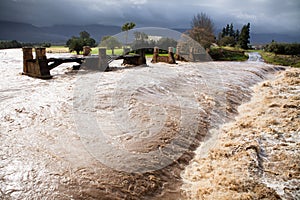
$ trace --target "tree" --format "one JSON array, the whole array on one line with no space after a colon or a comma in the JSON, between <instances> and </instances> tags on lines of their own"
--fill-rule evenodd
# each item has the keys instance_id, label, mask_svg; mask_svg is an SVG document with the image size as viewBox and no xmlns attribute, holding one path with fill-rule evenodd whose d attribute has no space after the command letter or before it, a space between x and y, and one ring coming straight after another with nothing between
<instances>
[{"instance_id":1,"label":"tree","mask_svg":"<svg viewBox=\"0 0 300 200\"><path fill-rule=\"evenodd\" d=\"M74 36L71 38L66 42L66 46L68 46L70 51L76 51L77 55L78 53L79 55L80 51L83 51L83 46L87 46L94 47L96 43L96 41L92 38L90 38L90 34L88 32L84 31L83 31L79 33L80 37L76 37Z\"/></svg>"},{"instance_id":2,"label":"tree","mask_svg":"<svg viewBox=\"0 0 300 200\"><path fill-rule=\"evenodd\" d=\"M117 47L121 47L122 45L115 37L109 36L104 36L102 39L100 46L107 47L107 48L112 50L112 55L114 55L114 49Z\"/></svg>"},{"instance_id":3,"label":"tree","mask_svg":"<svg viewBox=\"0 0 300 200\"><path fill-rule=\"evenodd\" d=\"M90 34L86 31L82 31L81 33L80 31L80 38L85 39L86 39L90 38Z\"/></svg>"},{"instance_id":4,"label":"tree","mask_svg":"<svg viewBox=\"0 0 300 200\"><path fill-rule=\"evenodd\" d=\"M229 31L230 27L229 24L227 24L225 30L225 36L228 36L229 35Z\"/></svg>"},{"instance_id":5,"label":"tree","mask_svg":"<svg viewBox=\"0 0 300 200\"><path fill-rule=\"evenodd\" d=\"M231 22L229 29L229 33L228 33L230 37L234 37L235 31L234 33L233 25Z\"/></svg>"},{"instance_id":6,"label":"tree","mask_svg":"<svg viewBox=\"0 0 300 200\"><path fill-rule=\"evenodd\" d=\"M241 48L246 49L248 49L248 45L250 44L250 23L247 23L249 24L243 26L241 30L241 32L239 38L238 44L239 44Z\"/></svg>"},{"instance_id":7,"label":"tree","mask_svg":"<svg viewBox=\"0 0 300 200\"><path fill-rule=\"evenodd\" d=\"M68 46L70 51L73 52L71 51L76 51L77 55L79 55L81 50L82 52L83 50L83 46L84 46L81 39L77 37L75 37L73 36L72 38L67 41Z\"/></svg>"},{"instance_id":8,"label":"tree","mask_svg":"<svg viewBox=\"0 0 300 200\"><path fill-rule=\"evenodd\" d=\"M177 41L171 38L162 38L157 41L157 45L160 49L167 50L168 50L168 47L176 47L177 45Z\"/></svg>"},{"instance_id":9,"label":"tree","mask_svg":"<svg viewBox=\"0 0 300 200\"><path fill-rule=\"evenodd\" d=\"M146 33L142 32L134 32L135 39L131 46L131 48L135 50L147 47L149 46L148 37L148 35Z\"/></svg>"},{"instance_id":10,"label":"tree","mask_svg":"<svg viewBox=\"0 0 300 200\"><path fill-rule=\"evenodd\" d=\"M239 39L240 33L238 29L237 29L234 36L236 43L240 40Z\"/></svg>"},{"instance_id":11,"label":"tree","mask_svg":"<svg viewBox=\"0 0 300 200\"><path fill-rule=\"evenodd\" d=\"M231 46L231 47L235 46L236 42L234 38L235 37L229 36L224 36L226 37L222 37L219 41L218 44L221 46Z\"/></svg>"},{"instance_id":12,"label":"tree","mask_svg":"<svg viewBox=\"0 0 300 200\"><path fill-rule=\"evenodd\" d=\"M215 41L214 30L214 24L212 20L204 13L200 13L200 14L195 15L192 21L191 26L192 24L192 28L189 32L190 37L201 44L204 48L209 48L214 41Z\"/></svg>"},{"instance_id":13,"label":"tree","mask_svg":"<svg viewBox=\"0 0 300 200\"><path fill-rule=\"evenodd\" d=\"M126 42L126 46L128 42L128 31L132 29L136 26L136 24L132 22L125 22L127 23L123 24L122 28L121 26L122 31L126 31L126 37L125 35Z\"/></svg>"}]
</instances>

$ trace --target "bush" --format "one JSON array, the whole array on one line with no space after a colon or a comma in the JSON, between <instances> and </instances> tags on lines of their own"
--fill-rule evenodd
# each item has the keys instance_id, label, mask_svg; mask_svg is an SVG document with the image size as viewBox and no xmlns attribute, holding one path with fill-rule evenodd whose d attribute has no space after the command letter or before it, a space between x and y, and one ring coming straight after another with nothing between
<instances>
[{"instance_id":1,"label":"bush","mask_svg":"<svg viewBox=\"0 0 300 200\"><path fill-rule=\"evenodd\" d=\"M209 54L214 61L244 61L248 59L248 56L244 54L246 53L244 51L234 50L229 50L222 48L210 48Z\"/></svg>"},{"instance_id":2,"label":"bush","mask_svg":"<svg viewBox=\"0 0 300 200\"><path fill-rule=\"evenodd\" d=\"M272 52L276 54L289 55L300 55L300 44L296 43L289 44L285 43L279 43L273 42L265 46L265 51L270 52Z\"/></svg>"},{"instance_id":3,"label":"bush","mask_svg":"<svg viewBox=\"0 0 300 200\"><path fill-rule=\"evenodd\" d=\"M4 49L17 48L21 48L22 46L23 45L19 42L15 40L11 40L13 41L0 41L0 49Z\"/></svg>"}]
</instances>

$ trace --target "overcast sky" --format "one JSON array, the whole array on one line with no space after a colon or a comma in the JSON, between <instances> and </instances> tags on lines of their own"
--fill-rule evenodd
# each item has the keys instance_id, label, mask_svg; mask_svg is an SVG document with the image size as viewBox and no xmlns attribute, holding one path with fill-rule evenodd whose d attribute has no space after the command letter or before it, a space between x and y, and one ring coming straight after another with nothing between
<instances>
[{"instance_id":1,"label":"overcast sky","mask_svg":"<svg viewBox=\"0 0 300 200\"><path fill-rule=\"evenodd\" d=\"M151 26L171 28L189 28L192 16L200 12L204 12L211 17L215 24L215 29L220 29L228 23L233 22L236 28L240 28L241 24L251 23L251 30L257 33L291 33L300 35L300 0L197 0L100 0L0 0L0 19L4 20L30 23L39 26L46 26L56 24L100 24L121 25L127 21L133 21L140 27Z\"/></svg>"}]
</instances>

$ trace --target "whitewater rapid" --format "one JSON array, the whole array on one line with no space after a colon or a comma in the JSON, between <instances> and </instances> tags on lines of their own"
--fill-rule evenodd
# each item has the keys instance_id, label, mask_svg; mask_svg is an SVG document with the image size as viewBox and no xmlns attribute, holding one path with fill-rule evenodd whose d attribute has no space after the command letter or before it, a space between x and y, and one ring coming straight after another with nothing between
<instances>
[{"instance_id":1,"label":"whitewater rapid","mask_svg":"<svg viewBox=\"0 0 300 200\"><path fill-rule=\"evenodd\" d=\"M213 135L220 125L233 119L237 112L237 106L250 100L253 85L263 80L272 78L279 68L259 62L220 62L190 63L180 62L176 65L162 64L151 64L148 60L148 67L121 68L119 60L111 64L114 70L109 72L100 72L80 70L78 73L71 70L72 64L64 64L52 70L53 80L41 80L22 75L22 49L0 50L0 119L0 196L6 199L38 199L42 198L57 199L176 199L183 198L181 188L182 182L181 173L194 156L196 148ZM69 54L48 54L48 57L69 56ZM92 104L86 105L92 99Z\"/></svg>"}]
</instances>

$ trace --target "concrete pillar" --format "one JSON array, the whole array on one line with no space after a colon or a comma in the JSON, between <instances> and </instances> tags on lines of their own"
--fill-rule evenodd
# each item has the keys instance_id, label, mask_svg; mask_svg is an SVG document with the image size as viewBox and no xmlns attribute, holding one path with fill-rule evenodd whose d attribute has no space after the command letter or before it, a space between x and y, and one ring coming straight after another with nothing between
<instances>
[{"instance_id":1,"label":"concrete pillar","mask_svg":"<svg viewBox=\"0 0 300 200\"><path fill-rule=\"evenodd\" d=\"M85 56L89 56L92 54L90 52L93 50L89 47L91 46L83 46L83 55Z\"/></svg>"},{"instance_id":2,"label":"concrete pillar","mask_svg":"<svg viewBox=\"0 0 300 200\"><path fill-rule=\"evenodd\" d=\"M136 64L140 65L142 65L146 64L145 49L141 49L139 50L139 54L138 63Z\"/></svg>"},{"instance_id":3,"label":"concrete pillar","mask_svg":"<svg viewBox=\"0 0 300 200\"><path fill-rule=\"evenodd\" d=\"M24 74L28 73L29 69L28 71L28 60L32 60L33 59L32 48L30 47L31 48L27 47L23 47L22 49L23 53L23 72Z\"/></svg>"},{"instance_id":4,"label":"concrete pillar","mask_svg":"<svg viewBox=\"0 0 300 200\"><path fill-rule=\"evenodd\" d=\"M189 58L190 61L195 61L194 56L194 47L190 47Z\"/></svg>"},{"instance_id":5,"label":"concrete pillar","mask_svg":"<svg viewBox=\"0 0 300 200\"><path fill-rule=\"evenodd\" d=\"M99 58L98 67L100 71L105 71L108 67L108 61L106 52L106 48L100 47L98 50Z\"/></svg>"},{"instance_id":6,"label":"concrete pillar","mask_svg":"<svg viewBox=\"0 0 300 200\"><path fill-rule=\"evenodd\" d=\"M50 68L49 70L46 54L46 48L42 47L43 48L35 48L36 56L36 64L34 68L34 74L41 78L51 78L50 72Z\"/></svg>"},{"instance_id":7,"label":"concrete pillar","mask_svg":"<svg viewBox=\"0 0 300 200\"><path fill-rule=\"evenodd\" d=\"M124 47L123 48L123 55L125 55L130 52L130 48Z\"/></svg>"},{"instance_id":8,"label":"concrete pillar","mask_svg":"<svg viewBox=\"0 0 300 200\"><path fill-rule=\"evenodd\" d=\"M150 62L157 63L158 61L159 51L159 47L154 47L153 56L152 61Z\"/></svg>"},{"instance_id":9,"label":"concrete pillar","mask_svg":"<svg viewBox=\"0 0 300 200\"><path fill-rule=\"evenodd\" d=\"M169 47L168 50L168 62L171 64L175 64L175 62L176 64L174 55L173 51L173 47Z\"/></svg>"},{"instance_id":10,"label":"concrete pillar","mask_svg":"<svg viewBox=\"0 0 300 200\"><path fill-rule=\"evenodd\" d=\"M42 60L46 60L47 59L46 56L46 48L42 47L38 48L35 48L36 55L36 59Z\"/></svg>"}]
</instances>

